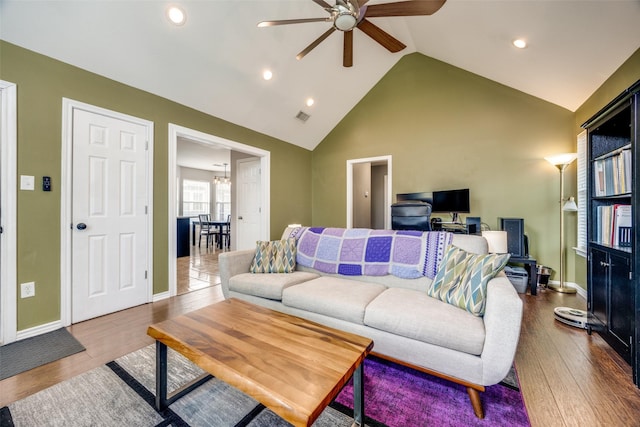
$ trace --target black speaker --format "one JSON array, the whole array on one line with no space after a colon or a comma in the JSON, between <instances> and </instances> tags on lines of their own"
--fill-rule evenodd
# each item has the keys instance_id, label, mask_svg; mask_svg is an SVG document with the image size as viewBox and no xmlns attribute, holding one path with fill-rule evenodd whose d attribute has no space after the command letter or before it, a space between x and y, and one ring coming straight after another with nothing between
<instances>
[{"instance_id":1,"label":"black speaker","mask_svg":"<svg viewBox=\"0 0 640 427\"><path fill-rule=\"evenodd\" d=\"M466 225L467 233L470 234L481 234L481 217L466 217Z\"/></svg>"},{"instance_id":2,"label":"black speaker","mask_svg":"<svg viewBox=\"0 0 640 427\"><path fill-rule=\"evenodd\" d=\"M507 231L507 246L508 252L514 256L522 257L526 256L525 244L524 227L524 219L520 218L498 218L500 230Z\"/></svg>"}]
</instances>

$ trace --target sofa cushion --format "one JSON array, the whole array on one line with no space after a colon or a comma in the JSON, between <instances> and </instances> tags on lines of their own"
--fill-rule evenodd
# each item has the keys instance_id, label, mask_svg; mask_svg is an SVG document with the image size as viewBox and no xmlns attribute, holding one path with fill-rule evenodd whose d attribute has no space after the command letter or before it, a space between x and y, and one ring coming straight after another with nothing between
<instances>
[{"instance_id":1,"label":"sofa cushion","mask_svg":"<svg viewBox=\"0 0 640 427\"><path fill-rule=\"evenodd\" d=\"M474 355L481 355L484 346L485 332L483 319L475 316L468 312L428 296L423 292L408 289L394 288L389 288L376 297L366 308L364 325L398 335Z\"/></svg>"},{"instance_id":2,"label":"sofa cushion","mask_svg":"<svg viewBox=\"0 0 640 427\"><path fill-rule=\"evenodd\" d=\"M295 238L272 241L256 241L256 251L250 267L250 273L290 273L295 271L296 263L296 255L297 251Z\"/></svg>"},{"instance_id":3,"label":"sofa cushion","mask_svg":"<svg viewBox=\"0 0 640 427\"><path fill-rule=\"evenodd\" d=\"M324 315L359 324L363 324L365 309L372 300L387 288L383 285L332 277L321 276L321 277L287 288L283 292L282 301L284 305Z\"/></svg>"},{"instance_id":4,"label":"sofa cushion","mask_svg":"<svg viewBox=\"0 0 640 427\"><path fill-rule=\"evenodd\" d=\"M501 271L509 260L510 254L475 254L467 252L455 246L451 245L448 249L433 281L432 285L427 291L428 295L458 307L466 310L476 316L484 315L486 300L486 290L488 281Z\"/></svg>"},{"instance_id":5,"label":"sofa cushion","mask_svg":"<svg viewBox=\"0 0 640 427\"><path fill-rule=\"evenodd\" d=\"M229 290L241 293L279 301L282 300L283 290L290 286L296 285L302 282L320 277L318 274L309 272L294 272L292 273L282 273L264 274L242 273L234 276L229 279Z\"/></svg>"}]
</instances>

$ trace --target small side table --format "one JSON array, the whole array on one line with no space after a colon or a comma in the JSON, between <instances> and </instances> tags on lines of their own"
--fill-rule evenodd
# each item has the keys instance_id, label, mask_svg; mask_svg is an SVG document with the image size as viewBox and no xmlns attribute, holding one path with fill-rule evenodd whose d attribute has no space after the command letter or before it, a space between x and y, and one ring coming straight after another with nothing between
<instances>
[{"instance_id":1,"label":"small side table","mask_svg":"<svg viewBox=\"0 0 640 427\"><path fill-rule=\"evenodd\" d=\"M519 264L524 264L529 276L529 284L531 295L537 295L537 272L536 270L537 260L529 256L518 256L512 255L510 258L508 263Z\"/></svg>"}]
</instances>

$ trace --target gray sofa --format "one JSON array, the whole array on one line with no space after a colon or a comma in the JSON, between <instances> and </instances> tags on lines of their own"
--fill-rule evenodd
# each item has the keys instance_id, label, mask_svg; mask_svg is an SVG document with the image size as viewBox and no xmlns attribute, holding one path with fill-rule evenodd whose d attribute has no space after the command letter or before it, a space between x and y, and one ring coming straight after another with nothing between
<instances>
[{"instance_id":1,"label":"gray sofa","mask_svg":"<svg viewBox=\"0 0 640 427\"><path fill-rule=\"evenodd\" d=\"M329 326L374 339L374 354L466 386L476 416L483 418L484 414L479 392L484 391L486 386L497 384L506 376L513 362L520 332L522 313L522 302L514 288L502 271L487 284L486 306L484 316L478 317L462 309L428 296L426 291L433 281L427 277L404 279L393 275L379 276L343 276L336 274L326 274L298 264L295 272L278 274L254 274L249 272L255 249L220 253L219 260L222 289L225 298L239 298L259 305L314 321ZM468 252L482 254L487 253L487 241L479 236L455 234L452 244ZM292 230L286 229L283 236L287 238Z\"/></svg>"}]
</instances>

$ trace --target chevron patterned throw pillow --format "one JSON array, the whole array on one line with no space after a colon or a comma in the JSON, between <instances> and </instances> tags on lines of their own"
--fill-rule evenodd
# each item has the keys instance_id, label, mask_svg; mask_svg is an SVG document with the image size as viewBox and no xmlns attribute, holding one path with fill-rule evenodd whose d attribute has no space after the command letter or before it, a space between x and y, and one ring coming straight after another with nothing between
<instances>
[{"instance_id":1,"label":"chevron patterned throw pillow","mask_svg":"<svg viewBox=\"0 0 640 427\"><path fill-rule=\"evenodd\" d=\"M488 281L497 275L505 266L509 259L510 254L472 254L452 245L447 250L437 272L431 287L427 291L428 295L468 311L476 316L484 316L486 300L486 292Z\"/></svg>"},{"instance_id":2,"label":"chevron patterned throw pillow","mask_svg":"<svg viewBox=\"0 0 640 427\"><path fill-rule=\"evenodd\" d=\"M290 273L295 271L296 261L296 240L293 238L290 239L273 241L256 241L256 251L250 267L250 273Z\"/></svg>"}]
</instances>

